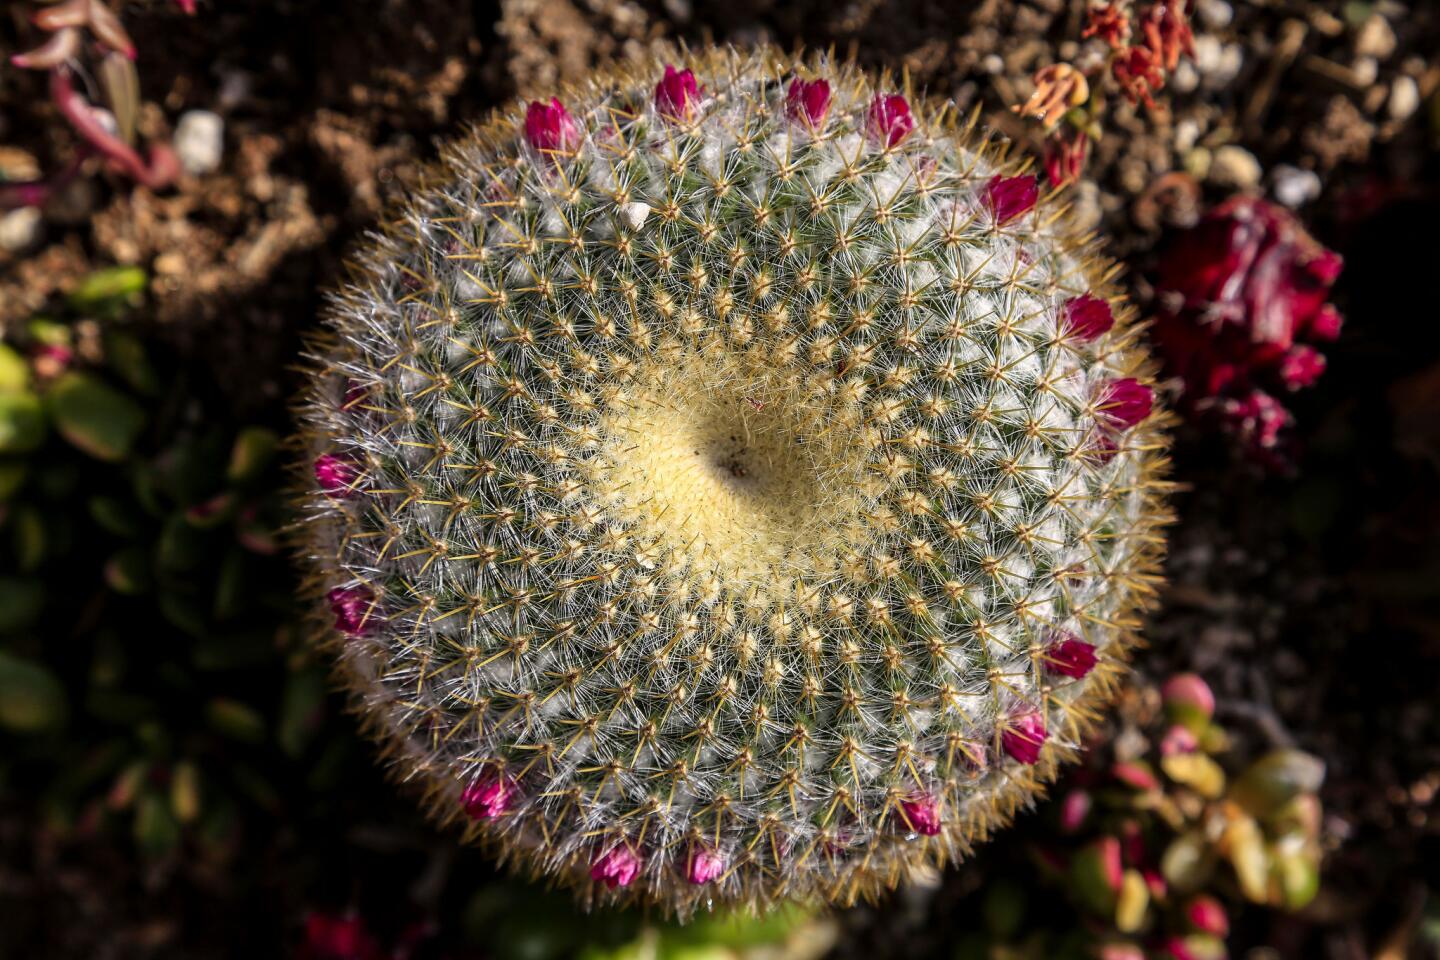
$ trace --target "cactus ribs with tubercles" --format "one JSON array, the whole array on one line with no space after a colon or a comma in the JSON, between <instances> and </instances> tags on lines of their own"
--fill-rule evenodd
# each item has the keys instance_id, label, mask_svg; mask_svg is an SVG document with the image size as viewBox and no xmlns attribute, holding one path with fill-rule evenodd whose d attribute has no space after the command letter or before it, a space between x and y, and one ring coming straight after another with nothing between
<instances>
[{"instance_id":1,"label":"cactus ribs with tubercles","mask_svg":"<svg viewBox=\"0 0 1440 960\"><path fill-rule=\"evenodd\" d=\"M1167 414L1153 406L1153 365L1097 241L1071 230L1062 197L1041 194L1026 165L964 117L850 65L717 51L676 64L640 63L500 114L450 146L443 166L361 254L309 352L311 378L301 403L304 485L297 537L325 643L397 778L417 785L437 818L532 872L579 888L587 901L647 901L682 915L715 901L762 905L790 896L849 903L961 856L1031 800L1075 749L1112 689L1156 584L1163 543Z\"/></svg>"}]
</instances>

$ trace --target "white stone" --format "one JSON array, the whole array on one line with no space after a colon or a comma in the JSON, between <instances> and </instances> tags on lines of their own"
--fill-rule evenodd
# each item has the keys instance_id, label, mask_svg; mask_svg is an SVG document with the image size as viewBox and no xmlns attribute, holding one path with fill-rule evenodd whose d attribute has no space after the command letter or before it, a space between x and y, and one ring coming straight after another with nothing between
<instances>
[{"instance_id":1,"label":"white stone","mask_svg":"<svg viewBox=\"0 0 1440 960\"><path fill-rule=\"evenodd\" d=\"M1387 108L1390 117L1396 121L1404 121L1414 114L1420 104L1420 92L1416 79L1407 75L1401 75L1395 79L1391 87Z\"/></svg>"},{"instance_id":2,"label":"white stone","mask_svg":"<svg viewBox=\"0 0 1440 960\"><path fill-rule=\"evenodd\" d=\"M1320 178L1314 171L1301 169L1287 164L1275 166L1272 175L1272 192L1278 202L1289 208L1297 208L1318 197L1323 187Z\"/></svg>"},{"instance_id":3,"label":"white stone","mask_svg":"<svg viewBox=\"0 0 1440 960\"><path fill-rule=\"evenodd\" d=\"M1197 13L1202 24L1207 28L1213 30L1222 29L1230 24L1233 19L1233 9L1230 3L1220 0L1201 0L1197 5Z\"/></svg>"},{"instance_id":4,"label":"white stone","mask_svg":"<svg viewBox=\"0 0 1440 960\"><path fill-rule=\"evenodd\" d=\"M1388 57L1396 49L1396 37L1387 20L1379 14L1373 14L1360 26L1355 39L1355 51L1359 56L1382 58Z\"/></svg>"},{"instance_id":5,"label":"white stone","mask_svg":"<svg viewBox=\"0 0 1440 960\"><path fill-rule=\"evenodd\" d=\"M641 202L631 202L620 206L620 213L626 224L633 230L637 230L643 225L649 214L651 208L648 204Z\"/></svg>"},{"instance_id":6,"label":"white stone","mask_svg":"<svg viewBox=\"0 0 1440 960\"><path fill-rule=\"evenodd\" d=\"M201 110L191 110L182 115L177 126L174 138L174 146L182 166L186 173L197 176L211 173L219 168L224 153L224 120L215 113Z\"/></svg>"},{"instance_id":7,"label":"white stone","mask_svg":"<svg viewBox=\"0 0 1440 960\"><path fill-rule=\"evenodd\" d=\"M1244 148L1234 144L1228 144L1215 150L1208 174L1210 180L1220 185L1240 189L1247 189L1258 184L1262 174L1261 165L1254 155Z\"/></svg>"},{"instance_id":8,"label":"white stone","mask_svg":"<svg viewBox=\"0 0 1440 960\"><path fill-rule=\"evenodd\" d=\"M40 235L43 219L40 209L36 207L21 207L0 216L0 248L11 253L20 253L34 246Z\"/></svg>"}]
</instances>

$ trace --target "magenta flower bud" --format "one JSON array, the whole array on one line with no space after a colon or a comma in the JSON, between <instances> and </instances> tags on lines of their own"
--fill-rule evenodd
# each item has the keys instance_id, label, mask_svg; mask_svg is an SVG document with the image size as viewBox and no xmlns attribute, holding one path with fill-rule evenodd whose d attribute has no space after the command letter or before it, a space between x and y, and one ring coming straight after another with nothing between
<instances>
[{"instance_id":1,"label":"magenta flower bud","mask_svg":"<svg viewBox=\"0 0 1440 960\"><path fill-rule=\"evenodd\" d=\"M1093 806L1093 800L1088 791L1081 789L1075 789L1067 793L1061 802L1060 809L1060 827L1063 833L1070 834L1074 833L1080 829Z\"/></svg>"},{"instance_id":2,"label":"magenta flower bud","mask_svg":"<svg viewBox=\"0 0 1440 960\"><path fill-rule=\"evenodd\" d=\"M1055 641L1042 655L1042 667L1047 673L1058 674L1077 679L1085 677L1096 666L1097 658L1094 646L1067 632L1058 632Z\"/></svg>"},{"instance_id":3,"label":"magenta flower bud","mask_svg":"<svg viewBox=\"0 0 1440 960\"><path fill-rule=\"evenodd\" d=\"M1195 752L1199 745L1195 734L1182 725L1171 725L1162 738L1160 746L1161 755L1165 757L1187 754Z\"/></svg>"},{"instance_id":4,"label":"magenta flower bud","mask_svg":"<svg viewBox=\"0 0 1440 960\"><path fill-rule=\"evenodd\" d=\"M1343 317L1333 305L1325 304L1312 319L1309 328L1310 335L1319 341L1332 341L1338 338L1343 325Z\"/></svg>"},{"instance_id":5,"label":"magenta flower bud","mask_svg":"<svg viewBox=\"0 0 1440 960\"><path fill-rule=\"evenodd\" d=\"M928 794L918 794L901 802L901 807L904 817L910 826L918 833L925 836L935 836L941 832L942 821L936 801Z\"/></svg>"},{"instance_id":6,"label":"magenta flower bud","mask_svg":"<svg viewBox=\"0 0 1440 960\"><path fill-rule=\"evenodd\" d=\"M1197 733L1207 725L1214 713L1215 703L1213 692L1202 678L1193 673L1181 673L1170 678L1163 686L1161 691L1164 708L1171 720L1187 728L1193 733Z\"/></svg>"},{"instance_id":7,"label":"magenta flower bud","mask_svg":"<svg viewBox=\"0 0 1440 960\"><path fill-rule=\"evenodd\" d=\"M350 637L358 637L364 635L372 624L379 618L375 611L376 597L371 591L363 587L346 588L338 587L329 592L327 596L331 609L335 616L335 629Z\"/></svg>"},{"instance_id":8,"label":"magenta flower bud","mask_svg":"<svg viewBox=\"0 0 1440 960\"><path fill-rule=\"evenodd\" d=\"M724 873L726 866L725 859L716 851L704 846L698 846L692 850L687 873L688 881L695 885L703 885L716 879Z\"/></svg>"},{"instance_id":9,"label":"magenta flower bud","mask_svg":"<svg viewBox=\"0 0 1440 960\"><path fill-rule=\"evenodd\" d=\"M1087 293L1067 301L1064 307L1061 325L1061 333L1063 337L1084 342L1094 341L1107 332L1114 326L1114 318L1109 303L1103 299Z\"/></svg>"},{"instance_id":10,"label":"magenta flower bud","mask_svg":"<svg viewBox=\"0 0 1440 960\"><path fill-rule=\"evenodd\" d=\"M823 126L831 104L831 92L829 82L824 79L808 81L798 78L793 78L787 90L786 103L786 114L792 121L804 124L812 130L818 130Z\"/></svg>"},{"instance_id":11,"label":"magenta flower bud","mask_svg":"<svg viewBox=\"0 0 1440 960\"><path fill-rule=\"evenodd\" d=\"M314 461L314 476L323 491L328 495L339 498L348 497L355 492L355 486L360 476L360 471L355 461L345 456L333 454L323 454Z\"/></svg>"},{"instance_id":12,"label":"magenta flower bud","mask_svg":"<svg viewBox=\"0 0 1440 960\"><path fill-rule=\"evenodd\" d=\"M625 844L620 844L594 859L591 865L590 874L593 879L603 883L610 889L626 887L633 881L640 871L641 862L638 856Z\"/></svg>"},{"instance_id":13,"label":"magenta flower bud","mask_svg":"<svg viewBox=\"0 0 1440 960\"><path fill-rule=\"evenodd\" d=\"M1158 900L1162 900L1168 895L1168 885L1162 874L1158 870L1151 868L1144 868L1141 872L1145 884L1152 898Z\"/></svg>"},{"instance_id":14,"label":"magenta flower bud","mask_svg":"<svg viewBox=\"0 0 1440 960\"><path fill-rule=\"evenodd\" d=\"M1101 385L1097 393L1097 418L1103 427L1113 432L1121 432L1131 429L1149 416L1153 408L1153 389L1133 378L1125 378L1107 381Z\"/></svg>"},{"instance_id":15,"label":"magenta flower bud","mask_svg":"<svg viewBox=\"0 0 1440 960\"><path fill-rule=\"evenodd\" d=\"M531 147L544 153L568 153L577 148L581 140L581 131L573 117L558 98L552 98L548 105L535 100L529 104L524 123L525 138Z\"/></svg>"},{"instance_id":16,"label":"magenta flower bud","mask_svg":"<svg viewBox=\"0 0 1440 960\"><path fill-rule=\"evenodd\" d=\"M1048 736L1043 716L1038 711L1031 710L1009 717L1002 732L1001 745L1005 752L1017 762L1028 765L1033 765L1038 761L1042 748Z\"/></svg>"},{"instance_id":17,"label":"magenta flower bud","mask_svg":"<svg viewBox=\"0 0 1440 960\"><path fill-rule=\"evenodd\" d=\"M501 774L480 779L466 786L461 796L461 803L466 814L474 820L487 820L497 818L509 812L518 794L517 783Z\"/></svg>"},{"instance_id":18,"label":"magenta flower bud","mask_svg":"<svg viewBox=\"0 0 1440 960\"><path fill-rule=\"evenodd\" d=\"M673 121L682 121L690 119L699 100L700 92L695 76L689 68L678 72L673 65L666 64L663 79L655 86L654 103L657 111L666 118Z\"/></svg>"},{"instance_id":19,"label":"magenta flower bud","mask_svg":"<svg viewBox=\"0 0 1440 960\"><path fill-rule=\"evenodd\" d=\"M892 148L903 140L913 129L915 124L908 102L904 96L899 94L876 94L868 108L866 122L866 136L888 149Z\"/></svg>"},{"instance_id":20,"label":"magenta flower bud","mask_svg":"<svg viewBox=\"0 0 1440 960\"><path fill-rule=\"evenodd\" d=\"M1192 899L1185 908L1185 916L1188 922L1195 931L1214 935L1222 938L1227 936L1229 931L1228 915L1222 904L1212 896L1201 894Z\"/></svg>"},{"instance_id":21,"label":"magenta flower bud","mask_svg":"<svg viewBox=\"0 0 1440 960\"><path fill-rule=\"evenodd\" d=\"M1027 174L1018 176L994 176L982 190L982 200L993 215L997 225L1003 225L1030 211L1038 201L1038 186L1036 177Z\"/></svg>"}]
</instances>

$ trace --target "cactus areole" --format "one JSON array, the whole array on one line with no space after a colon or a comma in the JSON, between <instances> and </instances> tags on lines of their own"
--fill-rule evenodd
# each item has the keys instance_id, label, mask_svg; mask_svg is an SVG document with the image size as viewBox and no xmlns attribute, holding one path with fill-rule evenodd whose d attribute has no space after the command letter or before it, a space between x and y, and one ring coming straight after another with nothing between
<instances>
[{"instance_id":1,"label":"cactus areole","mask_svg":"<svg viewBox=\"0 0 1440 960\"><path fill-rule=\"evenodd\" d=\"M399 778L419 788L436 817L529 871L577 887L588 901L644 900L681 915L714 902L766 903L787 896L846 903L958 858L1035 795L1104 704L1154 582L1164 540L1164 413L1152 409L1151 365L1107 262L1015 160L948 109L845 65L721 51L672 64L646 63L503 113L450 147L443 166L363 252L310 352L302 548L311 591L353 702Z\"/></svg>"}]
</instances>

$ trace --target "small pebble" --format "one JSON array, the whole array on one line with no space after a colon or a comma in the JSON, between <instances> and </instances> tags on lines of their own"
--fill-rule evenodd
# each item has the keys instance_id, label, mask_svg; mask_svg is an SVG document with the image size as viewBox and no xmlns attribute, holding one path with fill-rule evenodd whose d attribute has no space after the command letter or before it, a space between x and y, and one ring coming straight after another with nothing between
<instances>
[{"instance_id":1,"label":"small pebble","mask_svg":"<svg viewBox=\"0 0 1440 960\"><path fill-rule=\"evenodd\" d=\"M1292 209L1300 207L1319 196L1322 186L1319 176L1313 171L1301 169L1287 164L1276 165L1272 173L1272 191L1277 201L1283 205Z\"/></svg>"},{"instance_id":2,"label":"small pebble","mask_svg":"<svg viewBox=\"0 0 1440 960\"><path fill-rule=\"evenodd\" d=\"M1217 89L1228 85L1239 73L1244 61L1244 53L1239 44L1224 44L1216 37L1206 34L1194 39L1195 65L1203 79L1204 86L1211 89Z\"/></svg>"},{"instance_id":3,"label":"small pebble","mask_svg":"<svg viewBox=\"0 0 1440 960\"><path fill-rule=\"evenodd\" d=\"M1420 104L1420 91L1416 81L1412 76L1403 75L1396 78L1391 87L1387 107L1389 115L1394 121L1404 121L1414 114Z\"/></svg>"},{"instance_id":4,"label":"small pebble","mask_svg":"<svg viewBox=\"0 0 1440 960\"><path fill-rule=\"evenodd\" d=\"M1374 84L1379 74L1379 61L1372 57L1358 57L1351 66L1351 75L1357 87L1362 88L1367 88Z\"/></svg>"},{"instance_id":5,"label":"small pebble","mask_svg":"<svg viewBox=\"0 0 1440 960\"><path fill-rule=\"evenodd\" d=\"M1214 151L1207 178L1218 185L1242 190L1252 188L1260 182L1262 171L1261 165L1254 155L1244 148L1234 144L1230 144L1221 147Z\"/></svg>"},{"instance_id":6,"label":"small pebble","mask_svg":"<svg viewBox=\"0 0 1440 960\"><path fill-rule=\"evenodd\" d=\"M1183 154L1189 151L1196 145L1202 132L1202 127L1198 120L1191 118L1186 118L1177 123L1175 129L1175 149L1177 153Z\"/></svg>"},{"instance_id":7,"label":"small pebble","mask_svg":"<svg viewBox=\"0 0 1440 960\"><path fill-rule=\"evenodd\" d=\"M1202 24L1207 28L1213 30L1223 29L1231 23L1234 14L1232 6L1224 0L1200 0L1197 6L1197 13Z\"/></svg>"},{"instance_id":8,"label":"small pebble","mask_svg":"<svg viewBox=\"0 0 1440 960\"><path fill-rule=\"evenodd\" d=\"M982 58L979 64L980 70L985 73L991 75L999 75L1004 69L1004 60L997 54L991 53Z\"/></svg>"},{"instance_id":9,"label":"small pebble","mask_svg":"<svg viewBox=\"0 0 1440 960\"><path fill-rule=\"evenodd\" d=\"M1199 72L1189 60L1182 59L1169 79L1169 85L1178 93L1189 93L1193 91L1199 86L1200 78Z\"/></svg>"},{"instance_id":10,"label":"small pebble","mask_svg":"<svg viewBox=\"0 0 1440 960\"><path fill-rule=\"evenodd\" d=\"M0 249L10 253L21 253L33 247L39 240L42 227L42 213L37 207L23 207L11 211L0 217Z\"/></svg>"},{"instance_id":11,"label":"small pebble","mask_svg":"<svg viewBox=\"0 0 1440 960\"><path fill-rule=\"evenodd\" d=\"M186 173L197 176L214 172L220 167L224 149L224 120L215 113L201 110L191 110L182 115L177 126L174 138L174 146Z\"/></svg>"},{"instance_id":12,"label":"small pebble","mask_svg":"<svg viewBox=\"0 0 1440 960\"><path fill-rule=\"evenodd\" d=\"M1355 36L1355 52L1360 56L1383 59L1391 55L1396 47L1396 37L1387 20L1379 14L1372 14L1360 27Z\"/></svg>"},{"instance_id":13,"label":"small pebble","mask_svg":"<svg viewBox=\"0 0 1440 960\"><path fill-rule=\"evenodd\" d=\"M647 218L651 208L648 204L636 201L624 204L619 208L622 217L626 224L633 230L638 230L644 223Z\"/></svg>"}]
</instances>

